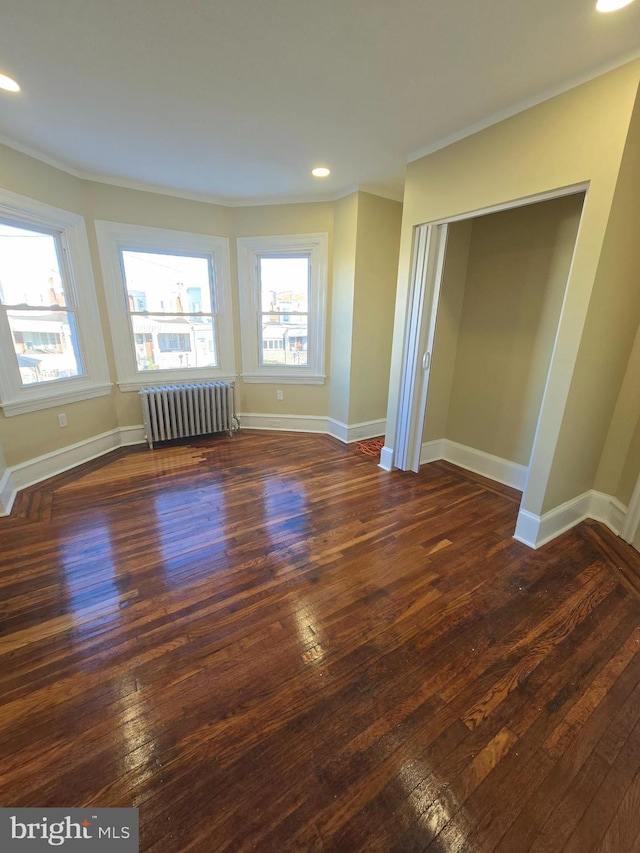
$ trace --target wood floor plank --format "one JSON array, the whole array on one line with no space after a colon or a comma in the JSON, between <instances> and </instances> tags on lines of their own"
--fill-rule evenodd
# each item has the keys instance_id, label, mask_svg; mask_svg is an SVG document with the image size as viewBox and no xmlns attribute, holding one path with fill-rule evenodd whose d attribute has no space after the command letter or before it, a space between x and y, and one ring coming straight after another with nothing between
<instances>
[{"instance_id":1,"label":"wood floor plank","mask_svg":"<svg viewBox=\"0 0 640 853\"><path fill-rule=\"evenodd\" d=\"M533 552L512 538L520 493L444 462L423 466L419 474L381 471L374 460L326 436L242 431L233 438L210 437L147 449L124 448L24 491L0 526L0 804L16 806L136 806L140 809L141 851L198 851L439 851L519 853L556 850L628 853L638 848L640 781L640 603L630 580L634 559L593 521Z\"/></svg>"}]
</instances>

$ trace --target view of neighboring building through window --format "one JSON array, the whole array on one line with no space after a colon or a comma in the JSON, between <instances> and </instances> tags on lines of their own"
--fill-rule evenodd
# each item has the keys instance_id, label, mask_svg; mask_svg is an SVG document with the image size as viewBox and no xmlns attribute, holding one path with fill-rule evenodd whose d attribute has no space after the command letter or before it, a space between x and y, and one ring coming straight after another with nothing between
<instances>
[{"instance_id":1,"label":"view of neighboring building through window","mask_svg":"<svg viewBox=\"0 0 640 853\"><path fill-rule=\"evenodd\" d=\"M282 382L294 384L323 384L325 380L325 343L328 254L328 236L325 232L236 238L241 329L242 373L244 382Z\"/></svg>"},{"instance_id":2,"label":"view of neighboring building through window","mask_svg":"<svg viewBox=\"0 0 640 853\"><path fill-rule=\"evenodd\" d=\"M7 222L0 222L0 302L9 327L22 385L30 385L79 376L83 373L76 331L76 305L63 262L59 235Z\"/></svg>"},{"instance_id":3,"label":"view of neighboring building through window","mask_svg":"<svg viewBox=\"0 0 640 853\"><path fill-rule=\"evenodd\" d=\"M264 365L307 365L309 293L310 281L310 258L308 254L295 255L291 254L284 256L259 255L259 282L261 313L260 363Z\"/></svg>"},{"instance_id":4,"label":"view of neighboring building through window","mask_svg":"<svg viewBox=\"0 0 640 853\"><path fill-rule=\"evenodd\" d=\"M134 340L137 370L141 371L218 366L216 341L215 314L213 300L213 269L209 257L143 251L121 250L122 266L127 294L130 319Z\"/></svg>"}]
</instances>

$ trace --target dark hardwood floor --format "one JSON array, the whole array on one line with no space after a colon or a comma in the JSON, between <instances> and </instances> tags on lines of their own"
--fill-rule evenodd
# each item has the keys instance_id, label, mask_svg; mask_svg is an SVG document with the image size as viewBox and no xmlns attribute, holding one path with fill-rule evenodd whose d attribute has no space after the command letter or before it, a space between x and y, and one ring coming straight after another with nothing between
<instances>
[{"instance_id":1,"label":"dark hardwood floor","mask_svg":"<svg viewBox=\"0 0 640 853\"><path fill-rule=\"evenodd\" d=\"M375 851L453 853L549 851L626 853L640 850L640 602L620 565L622 543L596 523L587 523L535 552L513 540L519 494L442 462L423 467L420 475L381 471L374 460L327 437L242 431L233 439L222 437L156 449L123 450L25 492L18 499L11 518L0 520L0 806L138 806L142 851Z\"/></svg>"}]
</instances>

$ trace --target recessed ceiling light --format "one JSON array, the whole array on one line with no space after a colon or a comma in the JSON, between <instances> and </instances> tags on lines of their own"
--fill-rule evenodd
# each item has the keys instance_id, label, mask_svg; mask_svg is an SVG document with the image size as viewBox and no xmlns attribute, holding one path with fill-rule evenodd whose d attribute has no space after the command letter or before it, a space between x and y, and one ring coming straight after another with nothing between
<instances>
[{"instance_id":1,"label":"recessed ceiling light","mask_svg":"<svg viewBox=\"0 0 640 853\"><path fill-rule=\"evenodd\" d=\"M601 12L611 12L622 8L630 4L634 0L597 0L596 9Z\"/></svg>"},{"instance_id":2,"label":"recessed ceiling light","mask_svg":"<svg viewBox=\"0 0 640 853\"><path fill-rule=\"evenodd\" d=\"M7 91L12 92L20 92L20 87L16 81L9 77L3 74L0 74L0 88Z\"/></svg>"},{"instance_id":3,"label":"recessed ceiling light","mask_svg":"<svg viewBox=\"0 0 640 853\"><path fill-rule=\"evenodd\" d=\"M312 175L316 177L327 177L330 173L330 169L325 167L317 167L312 170Z\"/></svg>"}]
</instances>

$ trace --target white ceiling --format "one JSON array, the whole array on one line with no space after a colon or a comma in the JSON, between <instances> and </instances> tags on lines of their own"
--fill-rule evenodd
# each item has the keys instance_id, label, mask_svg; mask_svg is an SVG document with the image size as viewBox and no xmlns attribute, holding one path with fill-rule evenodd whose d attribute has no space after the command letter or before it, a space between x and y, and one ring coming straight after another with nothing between
<instances>
[{"instance_id":1,"label":"white ceiling","mask_svg":"<svg viewBox=\"0 0 640 853\"><path fill-rule=\"evenodd\" d=\"M0 70L16 78L23 88L19 96L0 92L0 140L83 176L237 204L274 201L333 198L357 187L400 198L405 164L414 156L640 54L640 2L608 16L597 13L591 0L249 0L3 0L0 9ZM333 175L323 181L310 177L311 166L329 164Z\"/></svg>"}]
</instances>

